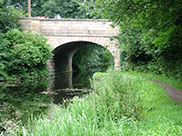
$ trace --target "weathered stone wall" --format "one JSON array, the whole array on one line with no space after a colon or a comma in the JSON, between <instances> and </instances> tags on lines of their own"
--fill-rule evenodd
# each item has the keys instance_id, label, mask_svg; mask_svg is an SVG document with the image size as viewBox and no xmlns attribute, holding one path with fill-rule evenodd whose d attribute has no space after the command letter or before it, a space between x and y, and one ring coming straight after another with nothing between
<instances>
[{"instance_id":1,"label":"weathered stone wall","mask_svg":"<svg viewBox=\"0 0 182 136\"><path fill-rule=\"evenodd\" d=\"M118 27L113 28L111 25L113 23L106 21L108 20L103 20L83 19L56 19L58 20L52 19L45 19L25 18L21 18L20 21L21 22L25 32L31 30L36 33L40 33L47 37L48 39L48 43L52 45L50 46L54 49L55 49L64 44L72 42L89 42L98 44L108 49L114 57L115 69L118 70L120 69L120 55L119 50L116 45L117 41L113 40L112 42L110 39L111 37L117 35L119 31Z\"/></svg>"},{"instance_id":2,"label":"weathered stone wall","mask_svg":"<svg viewBox=\"0 0 182 136\"><path fill-rule=\"evenodd\" d=\"M113 28L111 25L113 23L106 21L108 20L100 19L98 20L88 19L46 19L27 18L19 18L20 22L21 22L24 29L24 31L32 30L34 32L42 33L43 35L48 36L54 36L73 37L71 36L82 37L84 36L89 37L110 37L116 35L118 32L118 27Z\"/></svg>"}]
</instances>

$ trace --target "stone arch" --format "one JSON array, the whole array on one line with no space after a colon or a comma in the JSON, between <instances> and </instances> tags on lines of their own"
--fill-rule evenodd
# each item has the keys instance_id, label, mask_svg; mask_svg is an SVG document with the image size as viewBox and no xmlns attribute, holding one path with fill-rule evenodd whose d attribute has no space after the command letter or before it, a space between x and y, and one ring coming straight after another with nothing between
<instances>
[{"instance_id":1,"label":"stone arch","mask_svg":"<svg viewBox=\"0 0 182 136\"><path fill-rule=\"evenodd\" d=\"M120 54L119 50L116 46L117 42L116 40L111 41L110 38L106 37L48 37L48 43L52 45L50 46L54 49L58 48L69 43L84 42L97 44L105 48L111 53L114 58L114 66L115 70L120 70Z\"/></svg>"}]
</instances>

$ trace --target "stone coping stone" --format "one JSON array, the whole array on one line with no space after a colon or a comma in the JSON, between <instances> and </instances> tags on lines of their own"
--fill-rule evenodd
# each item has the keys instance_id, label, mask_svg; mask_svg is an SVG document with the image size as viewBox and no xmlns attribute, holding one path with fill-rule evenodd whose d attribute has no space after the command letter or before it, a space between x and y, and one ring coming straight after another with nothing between
<instances>
[{"instance_id":1,"label":"stone coping stone","mask_svg":"<svg viewBox=\"0 0 182 136\"><path fill-rule=\"evenodd\" d=\"M48 21L78 21L93 22L106 22L110 21L106 19L79 19L67 18L55 19L53 18L43 19L31 17L32 18L28 17L21 17L18 19L25 20L33 20Z\"/></svg>"}]
</instances>

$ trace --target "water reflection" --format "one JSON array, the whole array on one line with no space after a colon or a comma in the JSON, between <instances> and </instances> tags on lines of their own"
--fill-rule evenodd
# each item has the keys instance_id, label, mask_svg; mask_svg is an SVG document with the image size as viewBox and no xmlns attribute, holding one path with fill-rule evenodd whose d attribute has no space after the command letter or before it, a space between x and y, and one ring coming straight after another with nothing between
<instances>
[{"instance_id":1,"label":"water reflection","mask_svg":"<svg viewBox=\"0 0 182 136\"><path fill-rule=\"evenodd\" d=\"M27 119L28 118L32 115L34 114L34 116L41 114L46 113L49 108L49 104L52 103L53 99L48 95L41 93L41 92L46 90L47 88L48 81L46 80L32 81L28 80L20 83L7 83L1 84L0 89L0 130L2 131L9 125L11 126L15 124L19 121L21 120L22 123L26 123Z\"/></svg>"},{"instance_id":2,"label":"water reflection","mask_svg":"<svg viewBox=\"0 0 182 136\"><path fill-rule=\"evenodd\" d=\"M64 101L62 100L67 100L72 98L75 96L81 96L88 93L89 92L84 89L74 89L72 88L76 86L72 84L72 73L60 73L62 74L58 74L54 77L50 77L49 79L33 80L26 80L22 82L18 83L0 83L0 131L5 131L7 127L13 127L11 126L21 120L22 123L26 123L28 119L32 114L35 118L38 115L42 114L46 114L51 104L60 104ZM83 88L83 83L82 86L78 87ZM89 79L85 79L84 81L88 80Z\"/></svg>"},{"instance_id":3,"label":"water reflection","mask_svg":"<svg viewBox=\"0 0 182 136\"><path fill-rule=\"evenodd\" d=\"M60 89L69 88L73 88L72 77L72 72L66 72L62 73L57 73L55 74L54 83L54 89Z\"/></svg>"},{"instance_id":4,"label":"water reflection","mask_svg":"<svg viewBox=\"0 0 182 136\"><path fill-rule=\"evenodd\" d=\"M50 79L49 82L50 87L49 87L47 92L50 92L50 95L51 93L55 104L62 104L65 99L66 101L73 98L74 96L78 96L80 97L84 94L88 94L90 92L89 85L90 84L83 84L80 79L80 76L78 79L78 76L73 76L73 79L72 76L72 72L68 72L64 73L56 73L55 77ZM89 82L89 77L81 77L84 79L83 81ZM77 81L79 82L74 82ZM53 82L55 83L50 83Z\"/></svg>"}]
</instances>

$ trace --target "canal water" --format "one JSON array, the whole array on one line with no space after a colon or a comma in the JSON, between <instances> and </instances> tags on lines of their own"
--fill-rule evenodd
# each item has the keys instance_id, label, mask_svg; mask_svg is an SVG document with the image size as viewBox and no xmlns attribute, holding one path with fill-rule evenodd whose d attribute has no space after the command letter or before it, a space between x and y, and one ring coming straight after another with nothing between
<instances>
[{"instance_id":1,"label":"canal water","mask_svg":"<svg viewBox=\"0 0 182 136\"><path fill-rule=\"evenodd\" d=\"M48 111L51 104L62 104L68 101L75 96L81 97L85 94L88 94L90 90L90 84L89 80L91 76L92 75L85 74L83 75L88 75L84 77L79 75L75 76L74 75L72 79L71 73L60 73L62 74L55 75L55 77L46 78L42 79L30 80L25 80L21 82L17 83L10 82L8 83L0 83L0 132L2 131L6 131L7 128L12 126L21 121L24 125L26 123L28 119L32 116L36 116L42 114L46 114Z\"/></svg>"}]
</instances>

